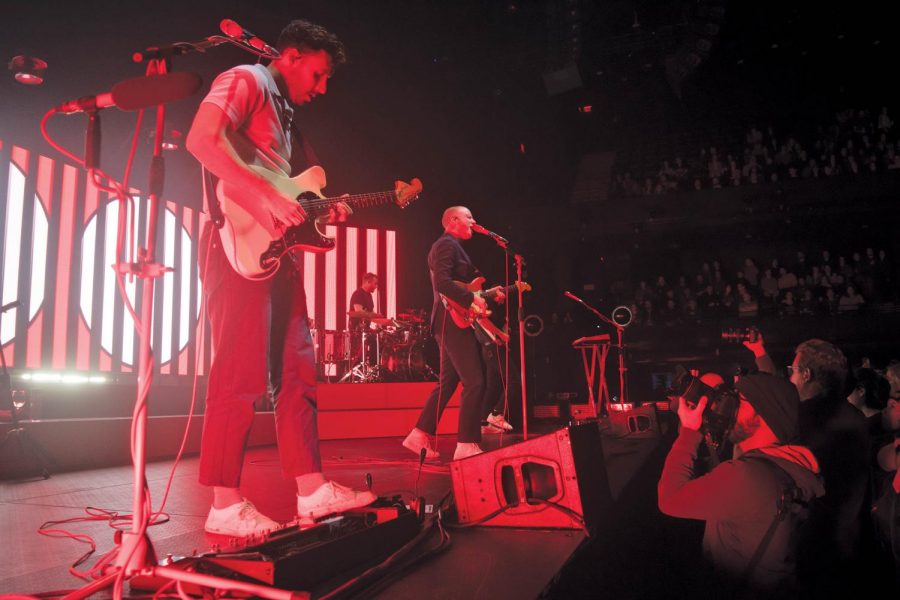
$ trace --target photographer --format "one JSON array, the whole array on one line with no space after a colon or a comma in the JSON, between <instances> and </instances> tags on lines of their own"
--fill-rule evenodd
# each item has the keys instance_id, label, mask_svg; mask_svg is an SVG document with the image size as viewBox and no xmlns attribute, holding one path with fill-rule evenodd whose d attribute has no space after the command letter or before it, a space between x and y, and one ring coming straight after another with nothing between
<instances>
[{"instance_id":1,"label":"photographer","mask_svg":"<svg viewBox=\"0 0 900 600\"><path fill-rule=\"evenodd\" d=\"M810 516L811 551L805 555L803 574L818 593L850 592L865 580L866 554L871 541L866 539L867 506L865 501L869 478L867 433L864 416L846 401L845 384L848 372L847 361L841 350L832 343L818 339L810 339L798 345L791 363L788 367L790 381L796 388L800 399L798 440L812 451L819 462L827 493L822 504ZM756 338L743 343L753 353L760 372L775 373L774 363L766 351L763 336L757 332Z\"/></svg>"},{"instance_id":2,"label":"photographer","mask_svg":"<svg viewBox=\"0 0 900 600\"><path fill-rule=\"evenodd\" d=\"M795 387L782 379L766 374L739 377L735 387L740 395L736 418L728 436L734 444L734 459L721 463L706 475L696 476L694 465L705 424L704 413L710 398L704 394L694 406L684 398L679 404L678 415L681 422L681 430L668 455L658 485L658 504L661 511L671 516L706 521L703 543L704 554L716 574L709 587L729 598L741 593L764 592L768 595L791 595L795 586L794 560L795 556L794 531L803 514L788 502L782 515L778 508L780 500L793 494L805 503L824 494L815 457L806 447L790 444L797 432L799 400Z\"/></svg>"}]
</instances>

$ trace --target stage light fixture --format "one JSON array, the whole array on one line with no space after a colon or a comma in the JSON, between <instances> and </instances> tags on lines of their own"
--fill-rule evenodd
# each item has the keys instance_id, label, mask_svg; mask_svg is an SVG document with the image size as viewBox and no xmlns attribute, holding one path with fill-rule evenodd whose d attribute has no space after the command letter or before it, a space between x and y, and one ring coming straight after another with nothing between
<instances>
[{"instance_id":1,"label":"stage light fixture","mask_svg":"<svg viewBox=\"0 0 900 600\"><path fill-rule=\"evenodd\" d=\"M103 384L107 382L108 378L104 376L87 374L59 372L54 372L34 371L21 374L22 380L38 383L56 383L72 385L88 384Z\"/></svg>"},{"instance_id":2,"label":"stage light fixture","mask_svg":"<svg viewBox=\"0 0 900 600\"><path fill-rule=\"evenodd\" d=\"M47 62L39 58L25 55L18 55L12 58L7 68L14 73L14 77L17 82L27 85L40 85L44 79L44 74L48 66Z\"/></svg>"}]
</instances>

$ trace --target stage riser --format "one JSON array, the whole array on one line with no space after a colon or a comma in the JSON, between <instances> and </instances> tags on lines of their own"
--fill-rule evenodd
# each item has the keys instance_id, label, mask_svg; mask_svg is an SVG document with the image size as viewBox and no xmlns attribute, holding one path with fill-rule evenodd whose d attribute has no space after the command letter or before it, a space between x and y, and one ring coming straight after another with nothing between
<instances>
[{"instance_id":1,"label":"stage riser","mask_svg":"<svg viewBox=\"0 0 900 600\"><path fill-rule=\"evenodd\" d=\"M321 439L349 439L405 436L414 426L424 403L435 383L398 383L392 384L324 384L319 386L319 431ZM131 418L116 418L70 419L27 421L22 424L28 434L46 454L52 463L51 472L127 464L131 462L129 438ZM149 461L168 459L177 454L187 422L187 416L162 416L148 418L146 452ZM258 412L255 417L248 446L262 446L275 444L274 414L270 412ZM454 434L457 430L460 391L456 391L441 421L440 434ZM198 453L202 426L202 415L195 415L192 421L186 447L186 454ZM8 478L18 471L16 452L5 451L0 460L0 478ZM1 424L0 435L5 435L10 428L9 424Z\"/></svg>"}]
</instances>

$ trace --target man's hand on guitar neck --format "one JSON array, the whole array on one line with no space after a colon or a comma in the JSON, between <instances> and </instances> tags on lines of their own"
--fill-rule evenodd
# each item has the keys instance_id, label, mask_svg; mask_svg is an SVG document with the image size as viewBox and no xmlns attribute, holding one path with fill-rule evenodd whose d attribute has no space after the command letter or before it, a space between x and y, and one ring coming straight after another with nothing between
<instances>
[{"instance_id":1,"label":"man's hand on guitar neck","mask_svg":"<svg viewBox=\"0 0 900 600\"><path fill-rule=\"evenodd\" d=\"M287 227L303 224L308 218L308 214L297 200L281 194L276 191L274 197L266 206L272 218L272 228L267 228L274 237L281 237ZM320 217L321 221L329 224L344 223L353 212L346 202L339 202L329 207L328 216ZM286 200L287 204L282 204L280 200Z\"/></svg>"},{"instance_id":2,"label":"man's hand on guitar neck","mask_svg":"<svg viewBox=\"0 0 900 600\"><path fill-rule=\"evenodd\" d=\"M501 303L505 303L506 296L503 286L496 286L483 292L484 295L491 298L494 302Z\"/></svg>"},{"instance_id":3,"label":"man's hand on guitar neck","mask_svg":"<svg viewBox=\"0 0 900 600\"><path fill-rule=\"evenodd\" d=\"M344 202L338 202L330 207L328 217L325 221L329 224L341 223L346 222L348 218L353 212L349 205ZM345 194L341 197L349 197L349 194Z\"/></svg>"}]
</instances>

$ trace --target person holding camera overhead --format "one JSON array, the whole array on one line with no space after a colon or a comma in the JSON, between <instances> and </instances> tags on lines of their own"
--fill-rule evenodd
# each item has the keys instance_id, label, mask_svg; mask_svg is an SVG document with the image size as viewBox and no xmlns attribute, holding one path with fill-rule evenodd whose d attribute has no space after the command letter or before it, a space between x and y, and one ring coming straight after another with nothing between
<instances>
[{"instance_id":1,"label":"person holding camera overhead","mask_svg":"<svg viewBox=\"0 0 900 600\"><path fill-rule=\"evenodd\" d=\"M678 412L681 430L666 459L658 485L658 505L661 512L675 517L706 521L703 541L704 556L713 576L702 579L709 584L708 590L724 597L745 597L763 593L768 597L790 597L798 591L794 568L796 553L794 532L805 516L797 502L807 503L825 494L816 458L808 448L793 443L797 434L799 399L795 386L783 379L766 374L740 376L735 385L740 400L728 435L734 446L734 458L721 463L703 476L694 472L698 449L709 419L707 408L722 392L699 383L699 398L680 398Z\"/></svg>"},{"instance_id":2,"label":"person holding camera overhead","mask_svg":"<svg viewBox=\"0 0 900 600\"><path fill-rule=\"evenodd\" d=\"M810 516L808 550L803 556L802 573L812 584L816 596L855 591L866 582L866 560L868 508L865 502L869 481L868 446L865 418L846 399L845 385L848 373L847 358L835 344L819 339L808 339L797 346L791 364L787 366L790 382L796 387L800 400L798 428L799 440L813 452L819 461L827 494ZM744 341L744 346L753 352L759 372L776 373L775 363L766 351L764 336L757 331L755 338Z\"/></svg>"}]
</instances>

